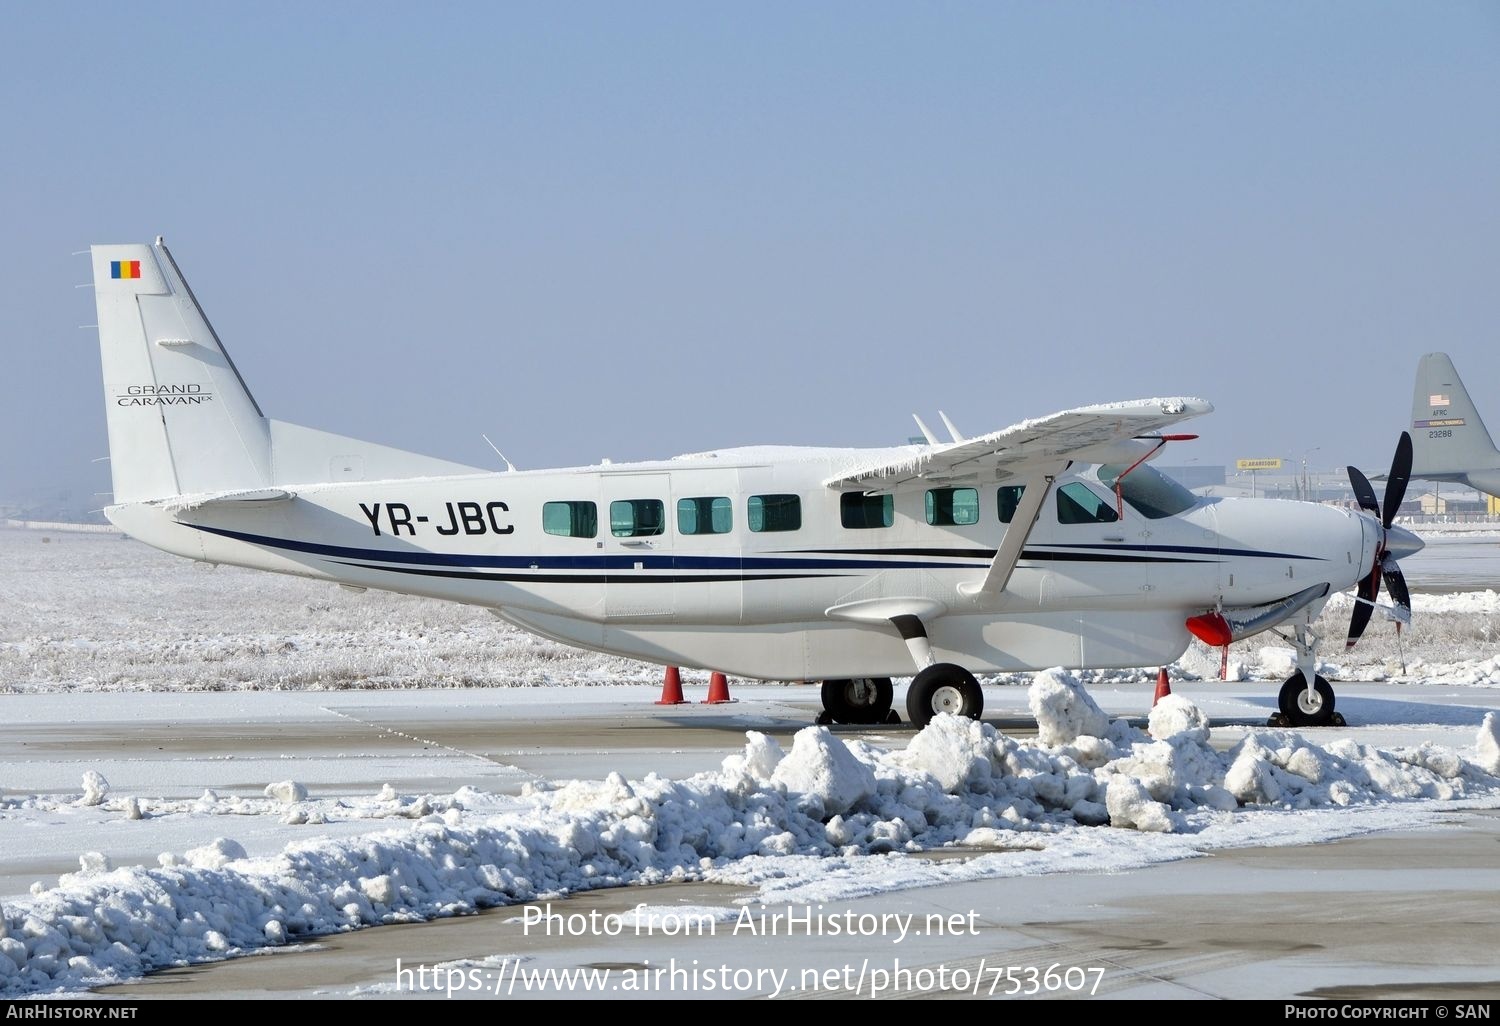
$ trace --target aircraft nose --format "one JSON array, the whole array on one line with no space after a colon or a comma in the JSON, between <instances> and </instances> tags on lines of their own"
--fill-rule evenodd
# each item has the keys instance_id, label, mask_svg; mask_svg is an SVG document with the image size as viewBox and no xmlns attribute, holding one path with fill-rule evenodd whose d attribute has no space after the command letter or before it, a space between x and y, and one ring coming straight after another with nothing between
<instances>
[{"instance_id":1,"label":"aircraft nose","mask_svg":"<svg viewBox=\"0 0 1500 1026\"><path fill-rule=\"evenodd\" d=\"M1385 529L1385 544L1386 552L1393 558L1398 561L1414 554L1424 548L1425 544L1423 540L1414 533L1406 529L1393 525Z\"/></svg>"}]
</instances>

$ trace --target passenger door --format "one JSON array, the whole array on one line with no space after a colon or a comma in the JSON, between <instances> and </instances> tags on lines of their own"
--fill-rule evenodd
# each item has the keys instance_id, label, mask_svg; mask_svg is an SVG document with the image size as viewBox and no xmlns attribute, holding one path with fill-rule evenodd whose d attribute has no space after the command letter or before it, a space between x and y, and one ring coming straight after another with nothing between
<instances>
[{"instance_id":1,"label":"passenger door","mask_svg":"<svg viewBox=\"0 0 1500 1026\"><path fill-rule=\"evenodd\" d=\"M600 534L606 558L605 613L607 619L650 620L672 619L676 613L672 558L673 539L668 519L669 477L667 473L602 474L600 500Z\"/></svg>"}]
</instances>

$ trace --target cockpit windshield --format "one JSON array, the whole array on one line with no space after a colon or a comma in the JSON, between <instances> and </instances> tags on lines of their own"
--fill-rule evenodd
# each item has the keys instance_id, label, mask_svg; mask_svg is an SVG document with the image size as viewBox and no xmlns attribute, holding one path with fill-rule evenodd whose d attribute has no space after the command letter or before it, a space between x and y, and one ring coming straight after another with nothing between
<instances>
[{"instance_id":1,"label":"cockpit windshield","mask_svg":"<svg viewBox=\"0 0 1500 1026\"><path fill-rule=\"evenodd\" d=\"M1197 501L1197 497L1183 485L1147 465L1141 465L1121 476L1128 468L1124 465L1101 465L1097 472L1100 482L1113 491L1118 481L1123 500L1148 519L1158 519L1179 514L1192 507Z\"/></svg>"}]
</instances>

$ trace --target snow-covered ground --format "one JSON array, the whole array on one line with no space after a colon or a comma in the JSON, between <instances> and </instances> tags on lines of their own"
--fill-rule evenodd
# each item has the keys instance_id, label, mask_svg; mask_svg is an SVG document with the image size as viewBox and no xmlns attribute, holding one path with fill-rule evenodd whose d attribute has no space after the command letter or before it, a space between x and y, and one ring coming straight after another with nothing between
<instances>
[{"instance_id":1,"label":"snow-covered ground","mask_svg":"<svg viewBox=\"0 0 1500 1026\"><path fill-rule=\"evenodd\" d=\"M351 592L329 584L226 567L211 568L161 553L123 537L0 530L0 692L341 690L348 689L660 685L661 668L559 645L513 628L471 607L379 592ZM1346 594L1332 597L1317 627L1328 640L1320 672L1332 679L1500 685L1495 641L1500 632L1500 595L1493 589L1423 595L1423 578L1409 568L1415 622L1400 634L1378 613L1357 647L1346 655L1339 640L1346 632L1353 600ZM1230 647L1230 679L1285 679L1292 650L1264 634ZM1219 678L1221 652L1196 646L1174 668L1174 678ZM1084 673L1084 683L1154 680L1155 668ZM1030 673L984 677L985 684L1026 686ZM684 683L707 683L707 674L684 671Z\"/></svg>"},{"instance_id":2,"label":"snow-covered ground","mask_svg":"<svg viewBox=\"0 0 1500 1026\"><path fill-rule=\"evenodd\" d=\"M1003 877L1118 871L1251 845L1297 845L1436 822L1458 810L1500 809L1500 674L1490 639L1499 598L1493 591L1417 596L1414 621L1401 637L1378 619L1354 653L1325 665L1338 686L1349 729L1295 732L1262 727L1291 653L1263 640L1231 649L1228 682L1218 681L1219 652L1193 651L1173 670L1174 694L1150 707L1152 671L1004 675L988 679L986 724L941 717L925 730L831 730L809 726L816 689L734 683L735 706L655 707L660 669L564 648L520 633L474 609L220 568L209 572L117 537L0 531L0 995L70 992L178 965L295 944L324 934L635 884L701 882L739 886L741 897L703 913L733 920L748 907L811 905ZM672 716L689 732L681 747L632 749L602 726ZM1338 639L1350 607L1333 602L1323 631ZM707 681L685 674L694 698ZM993 723L1027 723L1006 734Z\"/></svg>"}]
</instances>

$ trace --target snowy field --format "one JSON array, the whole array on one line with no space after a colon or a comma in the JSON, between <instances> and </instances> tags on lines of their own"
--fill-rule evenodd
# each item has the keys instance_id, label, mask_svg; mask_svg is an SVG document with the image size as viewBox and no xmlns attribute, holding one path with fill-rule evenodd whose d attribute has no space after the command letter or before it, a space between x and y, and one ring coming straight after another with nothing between
<instances>
[{"instance_id":1,"label":"snowy field","mask_svg":"<svg viewBox=\"0 0 1500 1026\"><path fill-rule=\"evenodd\" d=\"M227 691L660 685L662 668L562 646L513 628L472 607L377 592L351 592L326 583L190 562L116 536L0 530L0 595L5 615L0 627L0 692ZM1500 686L1500 661L1495 644L1500 622L1500 595L1492 589L1424 594L1423 560L1446 550L1436 543L1406 562L1414 597L1414 626L1400 635L1378 614L1352 654L1342 651L1353 599L1334 595L1317 627L1327 639L1319 671L1329 678ZM1264 635L1231 646L1228 673L1233 680L1285 680L1292 651ZM1218 678L1221 653L1198 646L1173 669L1174 679ZM1084 683L1154 680L1156 668L1083 674ZM1030 673L984 677L985 684L1029 685ZM1447 560L1434 564L1433 581L1447 581ZM707 673L684 672L684 683L707 683ZM1499 554L1476 561L1492 565L1500 587Z\"/></svg>"},{"instance_id":2,"label":"snowy field","mask_svg":"<svg viewBox=\"0 0 1500 1026\"><path fill-rule=\"evenodd\" d=\"M1292 653L1261 638L1231 648L1227 681L1219 681L1219 652L1194 649L1172 672L1175 694L1151 708L1153 671L1003 675L986 679L986 723L939 718L927 730L812 728L816 688L732 682L735 705L656 707L662 670L536 640L470 608L224 568L209 571L118 537L0 530L0 996L72 993L173 967L297 945L375 924L409 923L637 884L721 885L736 898L695 908L714 922L736 922L750 907L811 907L1006 878L1112 873L1253 846L1293 846L1448 822L1455 814L1500 809L1500 676L1492 639L1499 598L1493 590L1426 594L1416 573L1414 623L1400 635L1378 617L1352 655L1341 652L1348 600L1333 601L1320 628L1332 640L1322 672L1335 680L1349 728L1297 732L1263 727ZM683 743L631 743L632 728L680 725ZM702 698L707 675L684 672L689 698ZM344 993L390 997L377 986Z\"/></svg>"}]
</instances>

